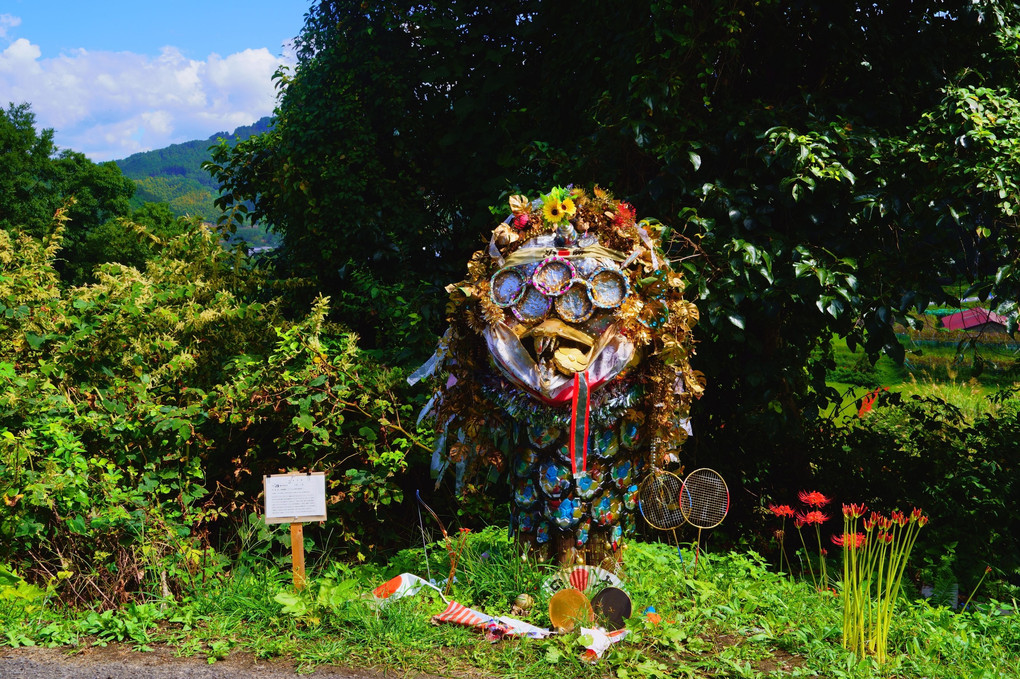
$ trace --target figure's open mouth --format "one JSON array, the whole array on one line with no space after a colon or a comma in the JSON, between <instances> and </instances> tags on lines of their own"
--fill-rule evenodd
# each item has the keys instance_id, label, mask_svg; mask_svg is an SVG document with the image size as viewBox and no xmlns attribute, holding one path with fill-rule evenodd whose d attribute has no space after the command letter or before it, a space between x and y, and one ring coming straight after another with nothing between
<instances>
[{"instance_id":1,"label":"figure's open mouth","mask_svg":"<svg viewBox=\"0 0 1020 679\"><path fill-rule=\"evenodd\" d=\"M526 349L530 348L529 353L534 360L540 373L550 373L558 372L566 376L570 376L578 372L582 372L588 367L595 342L591 336L557 319L548 319L523 334L521 338Z\"/></svg>"},{"instance_id":2,"label":"figure's open mouth","mask_svg":"<svg viewBox=\"0 0 1020 679\"><path fill-rule=\"evenodd\" d=\"M635 356L635 346L620 334L616 326L611 326L597 339L557 319L547 319L518 337L506 323L497 323L486 328L484 335L492 358L503 374L515 384L548 403L562 403L568 401L572 392L573 375L586 372L589 388L594 390L620 373Z\"/></svg>"}]
</instances>

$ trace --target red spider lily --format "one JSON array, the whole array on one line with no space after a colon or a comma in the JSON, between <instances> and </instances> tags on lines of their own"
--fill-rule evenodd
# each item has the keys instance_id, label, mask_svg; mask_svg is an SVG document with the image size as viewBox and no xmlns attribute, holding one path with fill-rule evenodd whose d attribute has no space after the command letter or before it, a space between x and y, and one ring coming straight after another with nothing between
<instances>
[{"instance_id":1,"label":"red spider lily","mask_svg":"<svg viewBox=\"0 0 1020 679\"><path fill-rule=\"evenodd\" d=\"M851 549L858 549L867 543L867 535L860 533L846 533L842 535L833 535L831 538L833 543L839 546L844 546Z\"/></svg>"},{"instance_id":2,"label":"red spider lily","mask_svg":"<svg viewBox=\"0 0 1020 679\"><path fill-rule=\"evenodd\" d=\"M897 510L886 516L872 510L863 521L864 533L851 532L856 530L856 521L865 511L864 506L844 505L844 527L842 535L832 536L832 543L843 547L843 646L859 657L866 653L874 653L880 663L886 662L889 625L894 616L895 603L899 595L904 568L919 530L929 519L917 508L907 514Z\"/></svg>"},{"instance_id":3,"label":"red spider lily","mask_svg":"<svg viewBox=\"0 0 1020 679\"><path fill-rule=\"evenodd\" d=\"M870 411L877 400L879 395L883 391L888 391L888 387L879 387L863 396L861 400L861 406L859 409L858 415L861 419Z\"/></svg>"},{"instance_id":4,"label":"red spider lily","mask_svg":"<svg viewBox=\"0 0 1020 679\"><path fill-rule=\"evenodd\" d=\"M798 514L797 513L794 520L794 524L797 529L799 529L804 525L804 521L802 516Z\"/></svg>"},{"instance_id":5,"label":"red spider lily","mask_svg":"<svg viewBox=\"0 0 1020 679\"><path fill-rule=\"evenodd\" d=\"M876 527L883 530L887 530L891 527L893 522L891 519L873 511L865 521L865 528L869 531Z\"/></svg>"},{"instance_id":6,"label":"red spider lily","mask_svg":"<svg viewBox=\"0 0 1020 679\"><path fill-rule=\"evenodd\" d=\"M778 505L770 504L768 508L776 517L787 518L793 518L795 515L795 511L788 505Z\"/></svg>"},{"instance_id":7,"label":"red spider lily","mask_svg":"<svg viewBox=\"0 0 1020 679\"><path fill-rule=\"evenodd\" d=\"M829 516L822 512L817 510L813 510L802 515L797 515L797 520L799 520L801 525L813 525L811 524L819 525L828 520Z\"/></svg>"},{"instance_id":8,"label":"red spider lily","mask_svg":"<svg viewBox=\"0 0 1020 679\"><path fill-rule=\"evenodd\" d=\"M863 516L867 510L866 506L862 504L843 504L843 514L845 518L859 518Z\"/></svg>"},{"instance_id":9,"label":"red spider lily","mask_svg":"<svg viewBox=\"0 0 1020 679\"><path fill-rule=\"evenodd\" d=\"M829 503L831 500L818 491L800 491L797 496L801 502L809 506L819 508Z\"/></svg>"}]
</instances>

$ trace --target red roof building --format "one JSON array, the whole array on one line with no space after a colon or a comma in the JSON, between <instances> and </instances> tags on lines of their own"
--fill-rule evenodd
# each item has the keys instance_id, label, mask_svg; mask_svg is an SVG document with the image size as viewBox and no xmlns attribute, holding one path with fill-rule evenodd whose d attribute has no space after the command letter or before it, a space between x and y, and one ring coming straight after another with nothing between
<instances>
[{"instance_id":1,"label":"red roof building","mask_svg":"<svg viewBox=\"0 0 1020 679\"><path fill-rule=\"evenodd\" d=\"M982 308L969 308L942 318L943 327L952 330L960 330L980 332L1006 333L1008 320L1003 316Z\"/></svg>"}]
</instances>

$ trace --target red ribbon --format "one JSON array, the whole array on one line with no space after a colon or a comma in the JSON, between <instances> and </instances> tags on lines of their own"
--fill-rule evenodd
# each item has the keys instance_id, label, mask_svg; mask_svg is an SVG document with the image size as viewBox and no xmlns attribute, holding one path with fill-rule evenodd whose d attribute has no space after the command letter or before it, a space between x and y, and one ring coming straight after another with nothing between
<instances>
[{"instance_id":1,"label":"red ribbon","mask_svg":"<svg viewBox=\"0 0 1020 679\"><path fill-rule=\"evenodd\" d=\"M587 373L574 373L571 415L571 425L569 449L574 477L578 474L577 461L578 451L581 456L581 471L585 473L588 444L590 404L590 394Z\"/></svg>"}]
</instances>

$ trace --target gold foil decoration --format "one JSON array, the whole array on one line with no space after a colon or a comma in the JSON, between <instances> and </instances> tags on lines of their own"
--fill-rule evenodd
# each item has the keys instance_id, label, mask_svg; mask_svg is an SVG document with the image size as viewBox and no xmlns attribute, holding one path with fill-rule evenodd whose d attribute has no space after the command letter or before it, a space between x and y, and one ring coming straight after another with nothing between
<instances>
[{"instance_id":1,"label":"gold foil decoration","mask_svg":"<svg viewBox=\"0 0 1020 679\"><path fill-rule=\"evenodd\" d=\"M590 358L588 353L583 352L579 349L571 347L560 347L555 350L553 357L553 361L555 365L560 372L569 376L579 372L583 372L587 368Z\"/></svg>"},{"instance_id":2,"label":"gold foil decoration","mask_svg":"<svg viewBox=\"0 0 1020 679\"><path fill-rule=\"evenodd\" d=\"M530 202L525 195L512 195L509 199L509 204L511 211L515 216L521 214L526 213L530 211Z\"/></svg>"}]
</instances>

